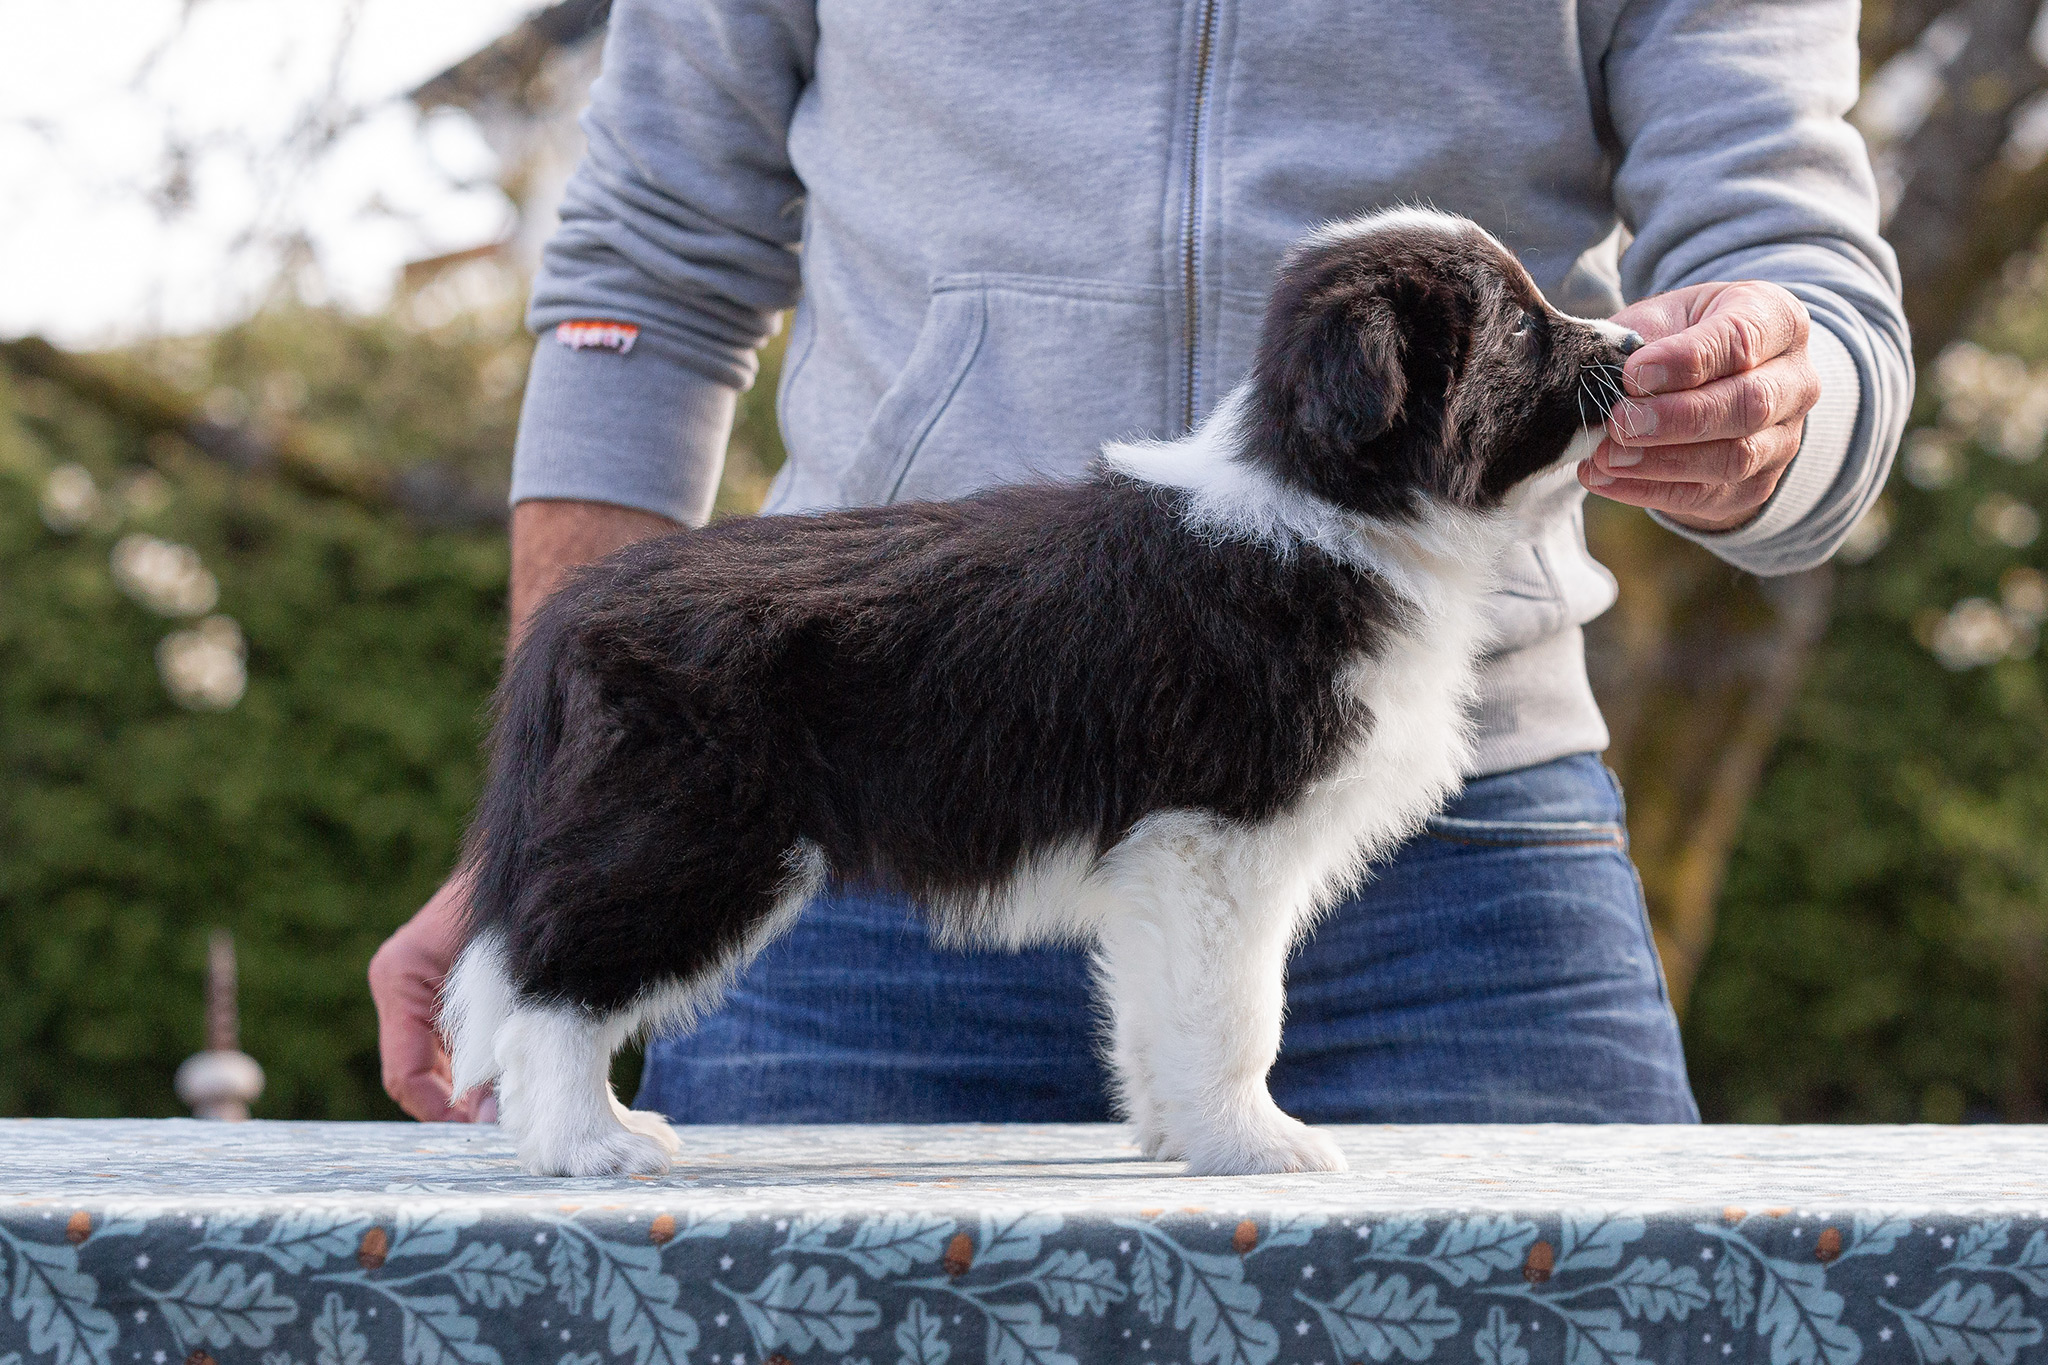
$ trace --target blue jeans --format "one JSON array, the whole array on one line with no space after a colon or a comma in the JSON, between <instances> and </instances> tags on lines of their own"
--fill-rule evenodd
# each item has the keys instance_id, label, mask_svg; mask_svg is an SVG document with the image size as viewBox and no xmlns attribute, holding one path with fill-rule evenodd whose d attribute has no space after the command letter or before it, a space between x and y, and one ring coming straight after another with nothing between
<instances>
[{"instance_id":1,"label":"blue jeans","mask_svg":"<svg viewBox=\"0 0 2048 1365\"><path fill-rule=\"evenodd\" d=\"M1581 755L1472 781L1446 811L1325 920L1290 960L1284 1041L1269 1083L1282 1109L1309 1122L1698 1122L1676 1027L1647 925L1640 885L1627 853L1619 787L1597 756ZM908 905L892 896L836 891L824 895L741 976L725 1005L687 1035L662 1036L649 1045L638 1104L684 1123L1104 1121L1112 1117L1096 1040L1088 961L1078 949L967 952L938 947Z\"/></svg>"}]
</instances>

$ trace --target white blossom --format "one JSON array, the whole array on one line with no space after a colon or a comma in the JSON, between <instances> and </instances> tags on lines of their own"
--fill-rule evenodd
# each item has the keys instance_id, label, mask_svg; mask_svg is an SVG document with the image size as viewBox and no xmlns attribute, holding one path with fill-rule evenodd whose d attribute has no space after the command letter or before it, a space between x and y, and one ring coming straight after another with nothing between
<instances>
[{"instance_id":1,"label":"white blossom","mask_svg":"<svg viewBox=\"0 0 2048 1365\"><path fill-rule=\"evenodd\" d=\"M2010 461L2029 462L2039 457L2048 431L2048 371L2036 374L2018 356L1990 351L1973 343L1960 342L1945 348L1935 365L1935 378L1943 426L1973 438Z\"/></svg>"},{"instance_id":2,"label":"white blossom","mask_svg":"<svg viewBox=\"0 0 2048 1365\"><path fill-rule=\"evenodd\" d=\"M155 515L167 507L171 499L171 489L167 481L153 470L142 469L125 478L116 490L116 497L124 513L130 517L147 518Z\"/></svg>"},{"instance_id":3,"label":"white blossom","mask_svg":"<svg viewBox=\"0 0 2048 1365\"><path fill-rule=\"evenodd\" d=\"M1931 643L1934 654L1944 667L1959 671L1992 663L2006 656L2016 642L2016 633L2011 622L1999 606L1982 597L1971 597L1957 603L1935 626Z\"/></svg>"},{"instance_id":4,"label":"white blossom","mask_svg":"<svg viewBox=\"0 0 2048 1365\"><path fill-rule=\"evenodd\" d=\"M1981 536L2015 549L2023 548L2033 543L2040 531L2040 516L2032 507L2004 493L1993 493L1984 498L1975 509L1973 515L1974 525Z\"/></svg>"},{"instance_id":5,"label":"white blossom","mask_svg":"<svg viewBox=\"0 0 2048 1365\"><path fill-rule=\"evenodd\" d=\"M156 653L159 675L174 700L189 709L207 711L228 710L238 703L247 688L245 640L237 623L225 615L209 616L191 628L174 632L159 643Z\"/></svg>"},{"instance_id":6,"label":"white blossom","mask_svg":"<svg viewBox=\"0 0 2048 1365\"><path fill-rule=\"evenodd\" d=\"M124 593L151 610L166 616L199 616L211 610L218 600L218 582L193 548L145 534L135 533L122 537L112 549L111 566L115 582Z\"/></svg>"},{"instance_id":7,"label":"white blossom","mask_svg":"<svg viewBox=\"0 0 2048 1365\"><path fill-rule=\"evenodd\" d=\"M46 479L40 498L40 511L45 524L55 531L68 534L84 528L98 516L103 506L101 495L90 472L78 464L68 463L55 468Z\"/></svg>"},{"instance_id":8,"label":"white blossom","mask_svg":"<svg viewBox=\"0 0 2048 1365\"><path fill-rule=\"evenodd\" d=\"M2010 568L2000 579L2001 602L2007 617L2016 624L2039 625L2048 618L2048 579L2037 569L2023 565Z\"/></svg>"},{"instance_id":9,"label":"white blossom","mask_svg":"<svg viewBox=\"0 0 2048 1365\"><path fill-rule=\"evenodd\" d=\"M1892 525L1891 509L1887 501L1880 499L1869 507L1858 520L1840 545L1837 557L1849 564L1860 564L1872 558L1888 540Z\"/></svg>"},{"instance_id":10,"label":"white blossom","mask_svg":"<svg viewBox=\"0 0 2048 1365\"><path fill-rule=\"evenodd\" d=\"M1964 470L1964 458L1955 438L1948 433L1930 429L1923 429L1913 433L1906 441L1901 458L1903 472L1910 483L1923 490L1936 491L1952 485Z\"/></svg>"}]
</instances>

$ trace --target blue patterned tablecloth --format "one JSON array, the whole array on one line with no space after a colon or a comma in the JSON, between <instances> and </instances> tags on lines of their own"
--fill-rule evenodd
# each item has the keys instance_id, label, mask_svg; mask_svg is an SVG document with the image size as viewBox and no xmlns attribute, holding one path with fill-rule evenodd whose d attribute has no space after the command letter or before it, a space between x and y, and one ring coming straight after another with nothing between
<instances>
[{"instance_id":1,"label":"blue patterned tablecloth","mask_svg":"<svg viewBox=\"0 0 2048 1365\"><path fill-rule=\"evenodd\" d=\"M1766 1128L1419 1127L1338 1129L1350 1175L1193 1180L1142 1160L1112 1127L687 1128L683 1163L666 1179L540 1181L523 1175L494 1128L363 1124L0 1121L0 1365L235 1365L686 1365L814 1361L837 1365L1321 1364L1426 1360L1493 1365L1675 1363L2002 1365L2048 1361L2048 1132L2022 1128Z\"/></svg>"}]
</instances>

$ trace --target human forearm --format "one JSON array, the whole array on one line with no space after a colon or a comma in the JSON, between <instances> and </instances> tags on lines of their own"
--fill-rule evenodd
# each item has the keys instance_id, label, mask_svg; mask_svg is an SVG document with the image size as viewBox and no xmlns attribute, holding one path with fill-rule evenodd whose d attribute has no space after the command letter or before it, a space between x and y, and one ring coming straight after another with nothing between
<instances>
[{"instance_id":1,"label":"human forearm","mask_svg":"<svg viewBox=\"0 0 2048 1365\"><path fill-rule=\"evenodd\" d=\"M617 504L694 525L708 518L738 395L756 375L756 349L798 297L804 194L786 148L789 121L811 77L817 25L813 0L614 0L602 62L582 123L588 145L560 204L560 226L546 247L527 318L538 338L513 462L513 502L542 500ZM541 595L515 596L515 619Z\"/></svg>"},{"instance_id":2,"label":"human forearm","mask_svg":"<svg viewBox=\"0 0 2048 1365\"><path fill-rule=\"evenodd\" d=\"M511 527L510 641L516 645L534 608L555 588L566 570L597 560L629 543L682 529L681 523L644 510L599 502L546 499L533 499L518 503L513 509Z\"/></svg>"},{"instance_id":3,"label":"human forearm","mask_svg":"<svg viewBox=\"0 0 2048 1365\"><path fill-rule=\"evenodd\" d=\"M1622 151L1613 183L1616 206L1634 235L1621 263L1622 292L1642 305L1715 282L1769 283L1794 295L1809 317L1808 361L1820 383L1819 403L1804 416L1795 460L1790 423L1771 441L1724 445L1723 452L1750 474L1751 495L1768 485L1768 501L1703 509L1628 496L1628 468L1600 492L1652 508L1663 523L1751 573L1794 572L1824 561L1879 493L1913 394L1910 350L1893 253L1879 235L1879 197L1865 146L1843 115L1859 95L1855 5L1848 0L1635 0L1624 8L1602 68L1601 85ZM1633 467L1638 492L1652 459Z\"/></svg>"},{"instance_id":4,"label":"human forearm","mask_svg":"<svg viewBox=\"0 0 2048 1365\"><path fill-rule=\"evenodd\" d=\"M541 337L531 366L514 453L510 494L515 506L531 501L597 503L636 508L683 523L698 524L709 517L736 411L738 389L695 373L661 342L643 336L627 354L598 349L573 350L549 333Z\"/></svg>"}]
</instances>

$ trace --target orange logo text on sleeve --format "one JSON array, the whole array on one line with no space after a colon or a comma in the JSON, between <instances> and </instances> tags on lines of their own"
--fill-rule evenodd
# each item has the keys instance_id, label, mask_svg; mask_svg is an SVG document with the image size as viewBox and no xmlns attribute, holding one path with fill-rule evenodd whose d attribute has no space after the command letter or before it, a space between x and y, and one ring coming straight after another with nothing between
<instances>
[{"instance_id":1,"label":"orange logo text on sleeve","mask_svg":"<svg viewBox=\"0 0 2048 1365\"><path fill-rule=\"evenodd\" d=\"M553 334L559 343L574 350L603 349L625 354L633 348L640 329L634 324L605 320L576 320L557 324Z\"/></svg>"}]
</instances>

